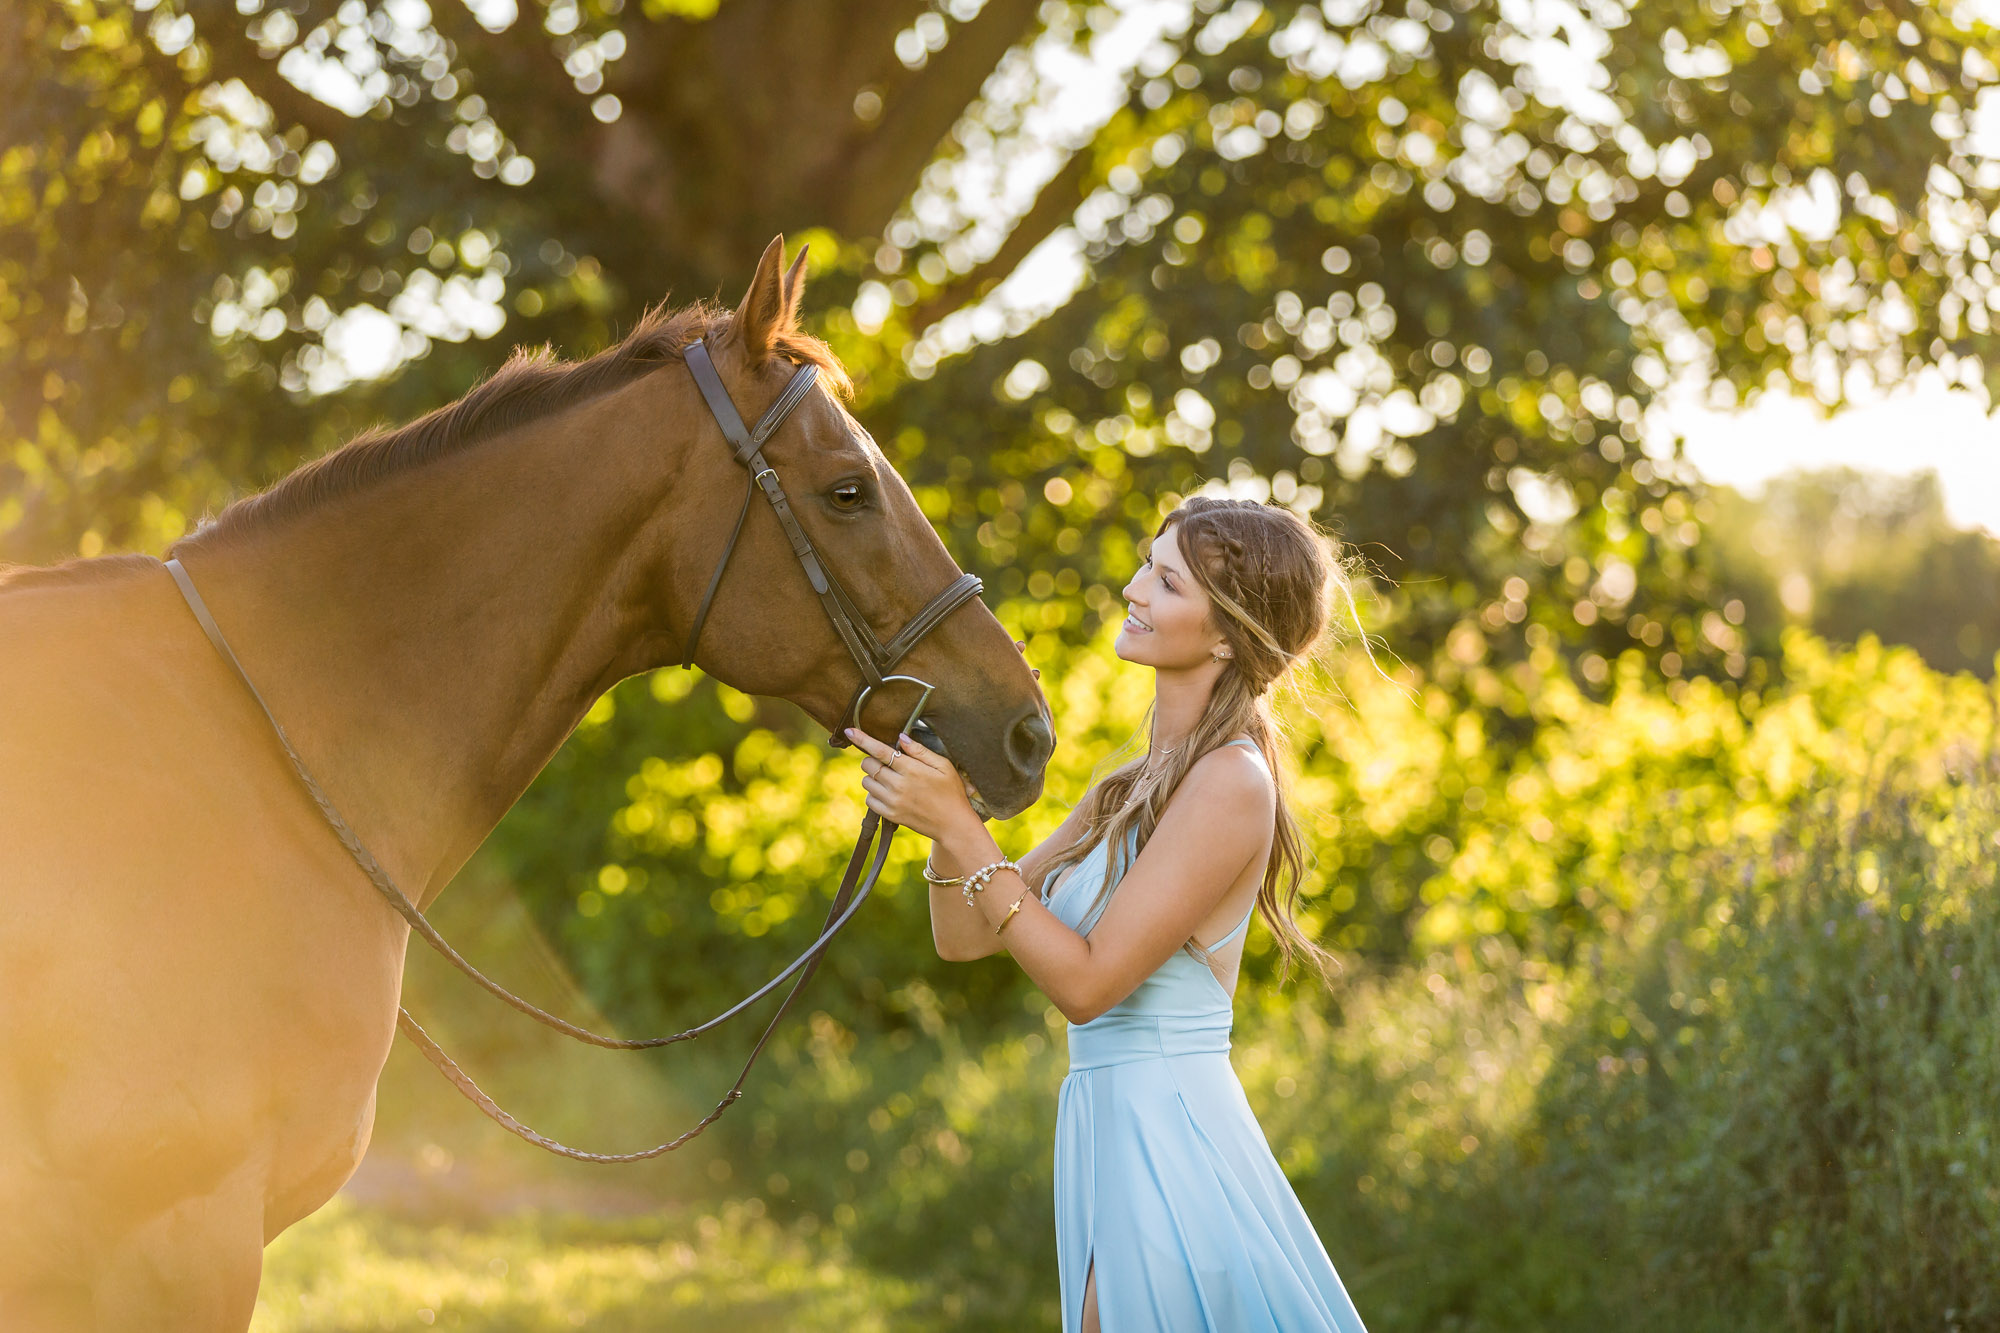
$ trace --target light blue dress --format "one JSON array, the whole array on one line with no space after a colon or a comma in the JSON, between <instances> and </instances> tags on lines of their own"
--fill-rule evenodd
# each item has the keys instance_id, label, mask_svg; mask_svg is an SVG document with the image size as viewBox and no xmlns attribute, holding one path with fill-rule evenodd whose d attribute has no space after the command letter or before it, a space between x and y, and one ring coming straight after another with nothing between
<instances>
[{"instance_id":1,"label":"light blue dress","mask_svg":"<svg viewBox=\"0 0 2000 1333\"><path fill-rule=\"evenodd\" d=\"M1063 1329L1080 1333L1085 1285L1093 1263L1101 1333L1304 1333L1309 1330L1366 1331L1295 1193L1274 1158L1229 1061L1233 1000L1206 964L1179 950L1123 1001L1089 1023L1068 1026L1070 1072L1061 1085L1055 1148L1055 1199ZM1107 847L1100 843L1061 880L1047 906L1065 923L1086 936L1103 909L1091 910L1107 870ZM1248 917L1209 949L1223 948L1248 926Z\"/></svg>"}]
</instances>

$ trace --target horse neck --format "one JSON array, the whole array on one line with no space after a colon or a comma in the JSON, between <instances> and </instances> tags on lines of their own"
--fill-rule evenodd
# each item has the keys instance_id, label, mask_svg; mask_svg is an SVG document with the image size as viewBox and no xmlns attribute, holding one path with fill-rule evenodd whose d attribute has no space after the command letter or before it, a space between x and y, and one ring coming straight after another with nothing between
<instances>
[{"instance_id":1,"label":"horse neck","mask_svg":"<svg viewBox=\"0 0 2000 1333\"><path fill-rule=\"evenodd\" d=\"M434 897L526 787L599 695L626 675L672 659L649 578L662 568L673 535L696 525L700 487L673 485L686 454L688 402L654 377L373 483L362 490L267 526L193 543L181 554L243 662L304 757L370 849L420 903Z\"/></svg>"}]
</instances>

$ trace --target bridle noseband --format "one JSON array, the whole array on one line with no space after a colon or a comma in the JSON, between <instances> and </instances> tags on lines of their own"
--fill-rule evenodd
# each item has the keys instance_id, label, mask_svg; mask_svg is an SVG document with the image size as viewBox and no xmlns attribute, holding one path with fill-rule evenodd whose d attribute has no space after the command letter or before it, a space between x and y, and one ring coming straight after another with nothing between
<instances>
[{"instance_id":1,"label":"bridle noseband","mask_svg":"<svg viewBox=\"0 0 2000 1333\"><path fill-rule=\"evenodd\" d=\"M798 366L781 394L748 430L713 364L702 339L684 348L685 361L710 411L732 449L735 460L749 472L750 482L730 537L713 572L686 639L681 665L692 665L702 629L758 491L762 490L816 596L861 674L863 681L829 738L835 746L845 745L844 727L860 725L862 711L873 694L891 680L917 684L926 699L933 687L916 677L890 674L897 663L956 609L981 595L984 583L976 576L965 572L932 599L886 644L880 641L852 599L826 565L794 513L779 478L761 452L765 443L807 396L818 381L817 367L809 363Z\"/></svg>"}]
</instances>

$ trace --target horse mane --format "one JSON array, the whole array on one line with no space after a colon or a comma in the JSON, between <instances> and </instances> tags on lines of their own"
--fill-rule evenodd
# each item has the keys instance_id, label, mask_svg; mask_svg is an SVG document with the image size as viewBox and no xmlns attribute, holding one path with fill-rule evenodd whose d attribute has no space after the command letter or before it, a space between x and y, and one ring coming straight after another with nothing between
<instances>
[{"instance_id":1,"label":"horse mane","mask_svg":"<svg viewBox=\"0 0 2000 1333\"><path fill-rule=\"evenodd\" d=\"M705 300L674 309L661 303L648 309L622 341L582 361L561 361L549 345L516 348L504 366L455 401L400 427L370 429L338 448L295 469L266 490L231 503L172 549L193 548L266 530L336 500L362 492L378 482L619 389L663 365L683 360L685 347L714 329L725 329L731 316ZM852 394L852 381L829 347L817 338L798 330L781 330L773 335L773 350L793 360L817 366L828 386L844 399Z\"/></svg>"},{"instance_id":2,"label":"horse mane","mask_svg":"<svg viewBox=\"0 0 2000 1333\"><path fill-rule=\"evenodd\" d=\"M159 562L149 556L134 553L92 558L74 558L52 566L16 565L0 564L0 594L39 587L80 585L115 581L140 572L157 569Z\"/></svg>"}]
</instances>

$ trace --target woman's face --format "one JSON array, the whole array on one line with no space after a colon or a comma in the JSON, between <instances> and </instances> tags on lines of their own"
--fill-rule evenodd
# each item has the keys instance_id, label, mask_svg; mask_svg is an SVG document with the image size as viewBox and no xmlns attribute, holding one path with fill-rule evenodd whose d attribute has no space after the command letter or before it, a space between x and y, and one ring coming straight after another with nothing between
<instances>
[{"instance_id":1,"label":"woman's face","mask_svg":"<svg viewBox=\"0 0 2000 1333\"><path fill-rule=\"evenodd\" d=\"M1210 598L1191 575L1177 541L1178 527L1168 527L1156 537L1142 566L1122 592L1129 609L1113 648L1122 660L1166 670L1190 670L1212 662L1225 641L1210 621Z\"/></svg>"}]
</instances>

